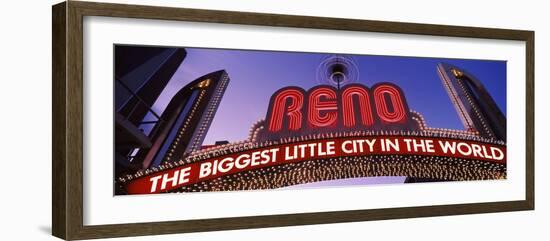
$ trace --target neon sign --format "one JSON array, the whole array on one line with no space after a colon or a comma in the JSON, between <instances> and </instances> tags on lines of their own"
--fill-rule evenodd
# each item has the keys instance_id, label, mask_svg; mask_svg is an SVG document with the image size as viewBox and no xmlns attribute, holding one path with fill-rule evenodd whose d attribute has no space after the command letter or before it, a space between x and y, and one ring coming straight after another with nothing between
<instances>
[{"instance_id":1,"label":"neon sign","mask_svg":"<svg viewBox=\"0 0 550 241\"><path fill-rule=\"evenodd\" d=\"M270 105L267 115L267 128L269 132L296 131L307 129L332 128L357 128L378 129L389 126L398 126L407 127L410 121L409 110L404 94L398 86L390 83L379 83L370 88L360 84L349 84L339 90L331 86L325 85L317 86L306 91L299 87L286 87L275 92L271 98Z\"/></svg>"}]
</instances>

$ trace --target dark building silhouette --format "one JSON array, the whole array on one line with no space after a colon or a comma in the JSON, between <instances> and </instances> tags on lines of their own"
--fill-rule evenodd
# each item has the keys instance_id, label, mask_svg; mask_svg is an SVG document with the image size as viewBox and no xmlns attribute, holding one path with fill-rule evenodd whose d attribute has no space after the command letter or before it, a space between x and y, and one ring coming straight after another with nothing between
<instances>
[{"instance_id":1,"label":"dark building silhouette","mask_svg":"<svg viewBox=\"0 0 550 241\"><path fill-rule=\"evenodd\" d=\"M116 94L115 107L118 112L131 122L137 125L141 122L171 78L186 56L186 51L182 48L135 47L133 46L115 46L115 88Z\"/></svg>"},{"instance_id":2,"label":"dark building silhouette","mask_svg":"<svg viewBox=\"0 0 550 241\"><path fill-rule=\"evenodd\" d=\"M152 141L151 147L139 149L132 162L140 165L140 168L145 168L157 166L166 161L179 161L184 155L201 148L203 142L220 102L229 82L229 78L227 74L223 69L198 78L182 88L176 93L167 106L160 117L161 121L152 129L150 137Z\"/></svg>"},{"instance_id":3,"label":"dark building silhouette","mask_svg":"<svg viewBox=\"0 0 550 241\"><path fill-rule=\"evenodd\" d=\"M493 99L479 80L467 72L449 64L441 63L437 67L438 73L447 92L466 130L474 131L478 132L480 136L506 141L506 118Z\"/></svg>"},{"instance_id":4,"label":"dark building silhouette","mask_svg":"<svg viewBox=\"0 0 550 241\"><path fill-rule=\"evenodd\" d=\"M147 148L151 147L152 143L149 133L143 132L145 127L156 125L160 118L151 108L170 80L186 56L186 51L182 48L146 47L116 45L114 48L114 59L115 69L114 73L115 93L115 153L116 167L115 169L118 175L123 171L131 168L132 160L132 152L138 148ZM154 116L154 121L144 121L144 117L148 115Z\"/></svg>"}]
</instances>

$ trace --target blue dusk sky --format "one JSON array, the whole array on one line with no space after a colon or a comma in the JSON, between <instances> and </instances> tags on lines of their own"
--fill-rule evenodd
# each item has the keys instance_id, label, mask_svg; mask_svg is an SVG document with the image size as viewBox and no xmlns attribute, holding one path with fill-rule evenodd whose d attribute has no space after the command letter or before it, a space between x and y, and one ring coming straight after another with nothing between
<instances>
[{"instance_id":1,"label":"blue dusk sky","mask_svg":"<svg viewBox=\"0 0 550 241\"><path fill-rule=\"evenodd\" d=\"M157 113L161 113L172 97L179 89L195 79L208 73L223 69L229 74L230 82L203 144L212 144L218 140L238 141L248 138L249 129L255 121L265 118L271 95L279 89L288 86L300 86L306 90L320 83L316 79L317 66L330 54L323 53L277 52L265 51L186 48L187 56L174 75L153 107ZM410 109L421 113L430 127L464 129L437 73L436 67L439 62L446 62L465 70L479 79L506 115L506 61L430 58L363 55L346 55L353 58L359 70L359 77L356 82L370 87L379 82L391 82L403 88Z\"/></svg>"}]
</instances>

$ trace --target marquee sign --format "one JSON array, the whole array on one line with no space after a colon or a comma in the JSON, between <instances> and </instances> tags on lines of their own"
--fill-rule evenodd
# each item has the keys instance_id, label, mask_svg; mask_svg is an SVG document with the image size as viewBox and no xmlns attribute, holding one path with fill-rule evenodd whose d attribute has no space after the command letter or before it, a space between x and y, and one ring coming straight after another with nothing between
<instances>
[{"instance_id":1,"label":"marquee sign","mask_svg":"<svg viewBox=\"0 0 550 241\"><path fill-rule=\"evenodd\" d=\"M130 194L141 194L165 192L200 182L238 173L267 167L320 159L325 159L360 156L393 155L418 155L481 160L490 164L502 164L506 162L506 150L505 146L473 141L467 141L439 138L425 138L398 136L372 136L367 138L351 137L299 142L256 148L206 159L188 164L180 165L176 164L172 167L153 174L143 176L133 180L127 185L127 189ZM496 176L503 174L492 173Z\"/></svg>"}]
</instances>

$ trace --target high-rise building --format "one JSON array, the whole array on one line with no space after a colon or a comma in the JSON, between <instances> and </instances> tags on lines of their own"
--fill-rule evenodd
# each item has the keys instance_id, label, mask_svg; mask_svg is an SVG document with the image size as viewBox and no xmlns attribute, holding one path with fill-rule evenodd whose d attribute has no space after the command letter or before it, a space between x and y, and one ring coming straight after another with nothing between
<instances>
[{"instance_id":1,"label":"high-rise building","mask_svg":"<svg viewBox=\"0 0 550 241\"><path fill-rule=\"evenodd\" d=\"M466 130L476 132L481 136L506 141L506 118L505 116L480 81L472 75L465 71L449 64L441 63L437 67L437 71L448 94Z\"/></svg>"},{"instance_id":2,"label":"high-rise building","mask_svg":"<svg viewBox=\"0 0 550 241\"><path fill-rule=\"evenodd\" d=\"M181 48L144 47L127 46L115 46L115 106L117 113L121 114L129 121L137 126L141 122L152 106L186 56L186 50Z\"/></svg>"},{"instance_id":3,"label":"high-rise building","mask_svg":"<svg viewBox=\"0 0 550 241\"><path fill-rule=\"evenodd\" d=\"M227 74L224 70L220 70L201 77L188 84L179 90L170 101L160 117L160 121L151 131L150 137L153 142L150 148L140 148L131 162L139 163L142 168L154 167L166 161L177 161L186 154L201 148L202 144L225 91L229 82L229 78Z\"/></svg>"},{"instance_id":4,"label":"high-rise building","mask_svg":"<svg viewBox=\"0 0 550 241\"><path fill-rule=\"evenodd\" d=\"M116 45L114 48L114 60L115 68L114 72L115 102L115 148L116 172L119 173L124 170L131 168L131 152L137 148L149 148L152 144L152 140L148 134L142 128L149 126L153 126L159 121L159 115L152 110L153 105L186 56L186 50L181 48L147 47ZM148 115L155 117L156 121L148 121L144 122L144 118Z\"/></svg>"}]
</instances>

